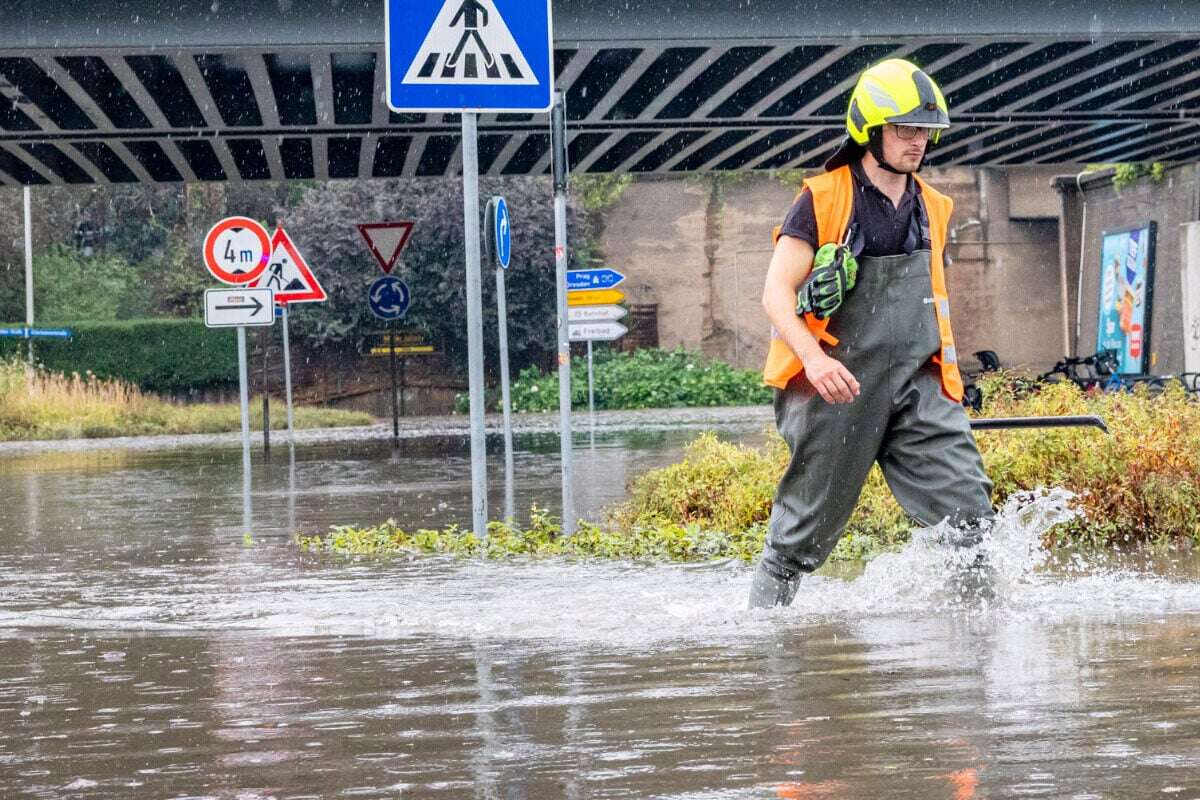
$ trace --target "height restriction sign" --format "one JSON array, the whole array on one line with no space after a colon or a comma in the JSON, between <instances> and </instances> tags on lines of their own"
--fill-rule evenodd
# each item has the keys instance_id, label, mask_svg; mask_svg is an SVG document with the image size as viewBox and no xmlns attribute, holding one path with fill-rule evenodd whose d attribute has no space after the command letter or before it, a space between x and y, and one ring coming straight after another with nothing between
<instances>
[{"instance_id":1,"label":"height restriction sign","mask_svg":"<svg viewBox=\"0 0 1200 800\"><path fill-rule=\"evenodd\" d=\"M246 284L258 278L267 267L272 251L270 239L264 227L254 220L243 217L230 217L222 220L212 227L206 236L203 248L204 261L210 273L220 281L233 285Z\"/></svg>"}]
</instances>

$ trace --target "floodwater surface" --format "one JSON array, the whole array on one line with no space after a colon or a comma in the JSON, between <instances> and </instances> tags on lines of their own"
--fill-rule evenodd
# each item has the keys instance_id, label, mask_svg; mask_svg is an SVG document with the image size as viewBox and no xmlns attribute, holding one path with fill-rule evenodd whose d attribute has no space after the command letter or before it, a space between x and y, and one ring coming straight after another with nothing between
<instances>
[{"instance_id":1,"label":"floodwater surface","mask_svg":"<svg viewBox=\"0 0 1200 800\"><path fill-rule=\"evenodd\" d=\"M1036 546L1042 530L1067 515L1065 495L1054 492L1012 503L984 548L995 571L989 600L960 594L955 578L962 555L938 547L936 531L920 532L911 546L860 568L829 568L806 580L792 609L745 612L749 570L742 564L655 565L554 560L498 562L431 557L368 560L299 554L291 535L392 517L406 527L469 523L469 459L462 436L409 437L395 453L386 442L354 438L255 456L250 535L244 529L239 450L221 447L89 449L7 454L0 463L0 798L700 798L1200 798L1200 567L1189 554L1117 559L1043 552ZM696 428L655 426L646 422L577 438L576 497L588 517L623 497L629 479L677 458ZM533 432L517 437L517 508L558 505L557 439ZM752 443L762 440L761 417L723 425L723 436ZM489 484L492 515L503 505L502 458L493 452Z\"/></svg>"}]
</instances>

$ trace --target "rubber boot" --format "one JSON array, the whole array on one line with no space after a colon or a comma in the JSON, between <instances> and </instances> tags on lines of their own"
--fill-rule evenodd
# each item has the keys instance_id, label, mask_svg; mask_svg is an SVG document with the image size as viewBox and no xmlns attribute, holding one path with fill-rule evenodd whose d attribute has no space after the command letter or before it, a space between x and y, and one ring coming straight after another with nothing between
<instances>
[{"instance_id":1,"label":"rubber boot","mask_svg":"<svg viewBox=\"0 0 1200 800\"><path fill-rule=\"evenodd\" d=\"M792 603L803 573L798 574L789 579L778 578L766 570L760 563L756 569L750 591L748 609L783 607L788 606Z\"/></svg>"},{"instance_id":2,"label":"rubber boot","mask_svg":"<svg viewBox=\"0 0 1200 800\"><path fill-rule=\"evenodd\" d=\"M950 580L950 592L959 599L967 602L990 601L995 600L995 569L991 564L987 554L984 550L978 549L973 556L968 555L964 558L959 558ZM953 550L966 551L980 546L987 523L977 523L951 528L943 539L943 545Z\"/></svg>"}]
</instances>

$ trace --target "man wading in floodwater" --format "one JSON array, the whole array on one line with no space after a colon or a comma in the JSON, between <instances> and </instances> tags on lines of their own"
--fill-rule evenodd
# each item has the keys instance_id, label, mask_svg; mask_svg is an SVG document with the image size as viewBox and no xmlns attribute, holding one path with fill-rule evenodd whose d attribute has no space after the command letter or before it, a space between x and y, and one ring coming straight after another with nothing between
<instances>
[{"instance_id":1,"label":"man wading in floodwater","mask_svg":"<svg viewBox=\"0 0 1200 800\"><path fill-rule=\"evenodd\" d=\"M950 324L943 266L943 249L953 202L916 176L928 148L950 124L946 102L933 80L911 63L893 58L864 71L851 97L846 120L848 136L820 176L808 179L779 230L762 300L774 329L763 379L775 388L776 426L791 450L791 459L777 489L766 544L751 587L751 608L790 605L802 575L824 563L842 534L873 463L878 462L893 493L906 512L925 527L947 520L962 532L958 543L973 544L992 517L990 487L961 401L963 389Z\"/></svg>"}]
</instances>

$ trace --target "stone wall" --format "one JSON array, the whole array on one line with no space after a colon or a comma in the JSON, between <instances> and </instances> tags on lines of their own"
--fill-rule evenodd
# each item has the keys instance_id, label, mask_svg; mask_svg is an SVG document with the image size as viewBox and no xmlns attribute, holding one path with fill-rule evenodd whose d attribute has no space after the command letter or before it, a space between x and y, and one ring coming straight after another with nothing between
<instances>
[{"instance_id":1,"label":"stone wall","mask_svg":"<svg viewBox=\"0 0 1200 800\"><path fill-rule=\"evenodd\" d=\"M1077 352L1085 356L1096 351L1102 239L1104 232L1139 226L1153 220L1157 229L1150 334L1147 344L1150 360L1149 370L1156 373L1177 373L1185 370L1182 280L1182 224L1200 219L1200 166L1187 165L1168 169L1159 183L1145 177L1125 188L1116 189L1108 172L1065 176L1056 184L1061 192L1066 235L1062 255L1072 284L1070 308L1071 334L1075 338L1077 314L1076 283L1083 288ZM1081 267L1082 283L1078 282Z\"/></svg>"}]
</instances>

